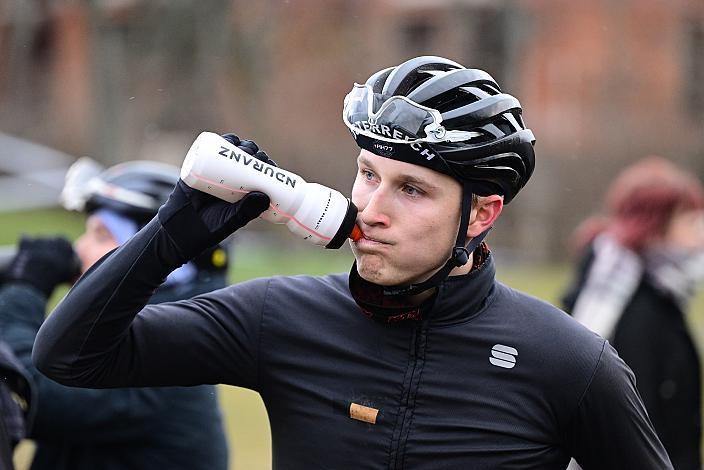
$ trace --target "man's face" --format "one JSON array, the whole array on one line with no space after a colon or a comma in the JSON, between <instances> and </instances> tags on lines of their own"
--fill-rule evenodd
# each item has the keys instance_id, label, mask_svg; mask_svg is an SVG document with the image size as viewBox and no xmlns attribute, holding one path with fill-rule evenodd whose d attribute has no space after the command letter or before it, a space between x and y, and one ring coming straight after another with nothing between
<instances>
[{"instance_id":1,"label":"man's face","mask_svg":"<svg viewBox=\"0 0 704 470\"><path fill-rule=\"evenodd\" d=\"M92 215L86 219L86 231L74 242L74 248L81 262L81 270L84 272L104 255L120 245L118 243L99 217Z\"/></svg>"},{"instance_id":2,"label":"man's face","mask_svg":"<svg viewBox=\"0 0 704 470\"><path fill-rule=\"evenodd\" d=\"M355 242L349 241L357 263L357 269L361 277L368 281L385 286L419 282L427 279L446 263L456 239L460 219L461 187L457 181L450 177L424 167L390 159L362 150L358 158L358 170L352 192L352 200L359 210L357 220L364 237Z\"/></svg>"}]
</instances>

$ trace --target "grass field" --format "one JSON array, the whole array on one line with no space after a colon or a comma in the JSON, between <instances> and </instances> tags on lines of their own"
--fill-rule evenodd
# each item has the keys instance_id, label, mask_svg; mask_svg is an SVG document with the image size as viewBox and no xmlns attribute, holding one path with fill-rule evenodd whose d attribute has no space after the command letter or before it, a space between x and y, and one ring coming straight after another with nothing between
<instances>
[{"instance_id":1,"label":"grass field","mask_svg":"<svg viewBox=\"0 0 704 470\"><path fill-rule=\"evenodd\" d=\"M307 246L304 242L292 240L290 246L282 247L275 243L246 243L246 236L241 243L235 243L231 280L237 282L256 277L280 274L321 274L348 270L352 260L349 250L329 251ZM250 391L228 386L220 386L219 391L232 452L231 468L254 470L271 468L271 442L266 412L258 395ZM81 216L60 211L44 210L28 212L0 214L0 246L14 243L20 233L37 234L62 234L73 239L81 233L83 220ZM565 265L513 265L505 268L499 265L497 278L509 285L556 304L562 290L568 282L569 270ZM26 470L33 450L32 443L26 440L21 446L16 456L18 470ZM700 344L702 344L702 314L690 318ZM704 313L704 301L701 297L696 300L693 311ZM55 293L52 302L56 302L65 291Z\"/></svg>"}]
</instances>

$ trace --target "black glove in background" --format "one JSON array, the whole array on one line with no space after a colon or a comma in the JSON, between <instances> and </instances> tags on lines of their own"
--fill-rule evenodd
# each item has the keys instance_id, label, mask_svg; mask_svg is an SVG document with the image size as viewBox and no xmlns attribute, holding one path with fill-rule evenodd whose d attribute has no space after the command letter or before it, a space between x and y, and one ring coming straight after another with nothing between
<instances>
[{"instance_id":1,"label":"black glove in background","mask_svg":"<svg viewBox=\"0 0 704 470\"><path fill-rule=\"evenodd\" d=\"M205 250L221 242L231 234L257 217L269 207L270 199L266 194L259 192L251 192L235 203L231 203L192 188L179 179L168 200L158 211L158 218L167 233L182 255L181 263L189 261ZM274 165L265 152L260 150L254 142L240 140L235 134L226 134L222 137L254 157Z\"/></svg>"},{"instance_id":2,"label":"black glove in background","mask_svg":"<svg viewBox=\"0 0 704 470\"><path fill-rule=\"evenodd\" d=\"M29 284L42 292L48 298L59 284L73 282L80 276L80 262L72 246L71 242L62 237L38 238L23 236L20 241L17 253L4 273L5 282L17 282Z\"/></svg>"}]
</instances>

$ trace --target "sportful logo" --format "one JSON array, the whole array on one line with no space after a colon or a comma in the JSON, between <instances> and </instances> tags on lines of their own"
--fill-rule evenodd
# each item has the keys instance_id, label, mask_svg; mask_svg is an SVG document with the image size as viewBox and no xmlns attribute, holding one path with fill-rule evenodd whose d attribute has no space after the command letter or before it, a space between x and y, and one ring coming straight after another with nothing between
<instances>
[{"instance_id":1,"label":"sportful logo","mask_svg":"<svg viewBox=\"0 0 704 470\"><path fill-rule=\"evenodd\" d=\"M489 362L493 365L500 367L509 369L515 367L516 363L516 358L518 355L518 351L512 347L500 344L495 344L491 350L491 357L489 357Z\"/></svg>"}]
</instances>

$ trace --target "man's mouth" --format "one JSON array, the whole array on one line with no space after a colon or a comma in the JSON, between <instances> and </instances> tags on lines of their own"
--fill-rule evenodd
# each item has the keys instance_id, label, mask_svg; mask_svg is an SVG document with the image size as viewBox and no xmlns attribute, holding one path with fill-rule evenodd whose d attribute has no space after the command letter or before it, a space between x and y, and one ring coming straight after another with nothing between
<instances>
[{"instance_id":1,"label":"man's mouth","mask_svg":"<svg viewBox=\"0 0 704 470\"><path fill-rule=\"evenodd\" d=\"M357 243L362 242L377 244L389 245L392 244L388 241L381 239L373 237L364 233L362 233L362 237L357 241Z\"/></svg>"}]
</instances>

